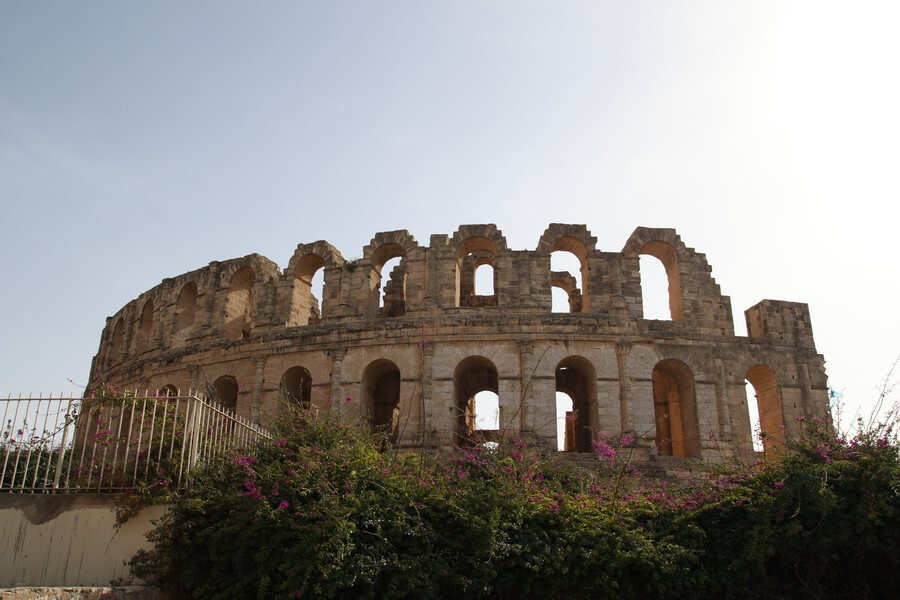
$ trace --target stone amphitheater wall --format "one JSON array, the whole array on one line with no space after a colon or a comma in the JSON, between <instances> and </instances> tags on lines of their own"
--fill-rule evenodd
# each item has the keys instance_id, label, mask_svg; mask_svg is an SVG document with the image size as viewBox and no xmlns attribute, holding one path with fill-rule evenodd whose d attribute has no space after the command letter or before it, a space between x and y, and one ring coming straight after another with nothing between
<instances>
[{"instance_id":1,"label":"stone amphitheater wall","mask_svg":"<svg viewBox=\"0 0 900 600\"><path fill-rule=\"evenodd\" d=\"M753 456L745 383L749 377L757 391L768 453L794 431L796 417L824 418L828 407L824 358L816 352L806 304L765 299L745 312L748 336L735 336L730 299L722 294L704 255L685 245L673 229L636 228L620 252L603 252L585 225L550 224L533 250L511 250L495 224L461 225L452 235L432 235L426 248L404 230L377 233L356 260L348 260L325 240L298 245L285 270L258 254L222 261L164 280L108 317L91 370L91 379L101 376L114 384L156 391L167 387L204 392L213 390L242 416L263 423L279 412L286 390L302 390L302 401L317 410L340 410L346 415L389 427L399 447L449 449L467 438L466 394L486 390L498 393L501 430L526 434L548 449L556 449L556 392L568 389L579 396L574 417L581 451L589 449L590 439L634 433L637 453L696 457L711 462ZM669 282L671 320L644 319L640 267L642 254L661 260ZM580 273L551 272L551 252L570 251L580 262ZM474 272L481 264L493 267L493 294L476 295ZM551 312L554 285L568 294L571 313ZM312 278L321 269L325 277L320 307L311 290ZM390 259L400 259L390 273L382 272Z\"/></svg>"}]
</instances>

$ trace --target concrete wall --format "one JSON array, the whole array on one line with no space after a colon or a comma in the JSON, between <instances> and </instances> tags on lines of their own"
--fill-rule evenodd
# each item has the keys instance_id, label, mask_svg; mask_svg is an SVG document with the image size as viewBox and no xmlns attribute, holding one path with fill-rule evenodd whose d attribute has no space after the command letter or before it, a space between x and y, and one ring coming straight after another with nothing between
<instances>
[{"instance_id":1,"label":"concrete wall","mask_svg":"<svg viewBox=\"0 0 900 600\"><path fill-rule=\"evenodd\" d=\"M0 587L33 586L107 586L113 581L129 581L132 576L124 563L140 549L150 547L145 537L152 527L151 521L163 515L166 509L162 506L146 508L119 528L115 528L115 495L52 495L2 494L0 498Z\"/></svg>"}]
</instances>

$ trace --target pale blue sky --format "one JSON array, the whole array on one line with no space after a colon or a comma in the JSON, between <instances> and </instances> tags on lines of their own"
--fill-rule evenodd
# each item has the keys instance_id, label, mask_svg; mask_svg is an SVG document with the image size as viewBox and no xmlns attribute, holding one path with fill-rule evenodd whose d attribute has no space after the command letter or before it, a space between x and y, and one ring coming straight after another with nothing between
<instances>
[{"instance_id":1,"label":"pale blue sky","mask_svg":"<svg viewBox=\"0 0 900 600\"><path fill-rule=\"evenodd\" d=\"M900 164L899 6L894 2L513 2L80 2L0 2L0 248L4 261L0 350L0 391L69 390L68 378L83 384L106 317L161 279L219 260L259 251L284 267L296 244L325 238L353 258L377 231L406 228L424 245L432 233L451 233L462 223L495 222L514 248L532 248L549 222L587 223L602 250L618 251L636 225L676 227L687 244L705 253L743 331L743 310L764 297L809 302L818 349L825 355L832 385L845 389L849 403L866 403L900 349L896 307L900 292L894 255Z\"/></svg>"}]
</instances>

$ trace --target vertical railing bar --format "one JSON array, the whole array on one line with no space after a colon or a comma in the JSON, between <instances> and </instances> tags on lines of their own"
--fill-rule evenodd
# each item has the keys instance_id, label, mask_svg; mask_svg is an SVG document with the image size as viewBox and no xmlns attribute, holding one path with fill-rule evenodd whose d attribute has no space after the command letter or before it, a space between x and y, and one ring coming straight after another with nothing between
<instances>
[{"instance_id":1,"label":"vertical railing bar","mask_svg":"<svg viewBox=\"0 0 900 600\"><path fill-rule=\"evenodd\" d=\"M88 442L89 430L92 418L92 409L89 405L87 419L85 427L85 433L79 460L79 467L76 476L82 475L84 471L84 459ZM66 488L68 489L71 474L72 458L74 455L74 451L70 455L70 462L67 477ZM84 411L84 406L82 403L82 414Z\"/></svg>"},{"instance_id":2,"label":"vertical railing bar","mask_svg":"<svg viewBox=\"0 0 900 600\"><path fill-rule=\"evenodd\" d=\"M182 438L182 445L180 455L177 483L179 487L181 485L182 475L184 464L184 457L189 435L190 417L191 397L187 397L185 404L185 417ZM174 446L174 436L173 434L172 443Z\"/></svg>"},{"instance_id":3,"label":"vertical railing bar","mask_svg":"<svg viewBox=\"0 0 900 600\"><path fill-rule=\"evenodd\" d=\"M149 469L149 465L152 457L153 443L153 435L155 431L155 416L157 411L159 399L155 398L153 404L153 408L151 416L151 427L149 437L147 453L147 459L145 462L144 478L146 479Z\"/></svg>"},{"instance_id":4,"label":"vertical railing bar","mask_svg":"<svg viewBox=\"0 0 900 600\"><path fill-rule=\"evenodd\" d=\"M204 406L200 414L200 418L197 431L198 435L198 440L196 446L196 450L191 463L191 469L195 468L198 463L203 460L207 452L209 436L209 424L212 414L214 403L210 403Z\"/></svg>"},{"instance_id":5,"label":"vertical railing bar","mask_svg":"<svg viewBox=\"0 0 900 600\"><path fill-rule=\"evenodd\" d=\"M6 450L2 472L0 475L0 484L6 481L5 474L7 469L8 461L12 448L16 423L18 419L18 413L22 398L20 393L16 401L16 406L14 410L13 418L10 422L10 430L9 439ZM12 490L13 486L13 482L11 478L8 489Z\"/></svg>"},{"instance_id":6,"label":"vertical railing bar","mask_svg":"<svg viewBox=\"0 0 900 600\"><path fill-rule=\"evenodd\" d=\"M57 462L57 466L54 477L53 488L58 490L62 472L62 465L64 460L70 422L69 421L73 399L70 395L67 401L64 423L62 440L60 445L59 456Z\"/></svg>"},{"instance_id":7,"label":"vertical railing bar","mask_svg":"<svg viewBox=\"0 0 900 600\"><path fill-rule=\"evenodd\" d=\"M95 434L93 438L92 449L88 470L89 475L87 484L85 485L86 489L90 489L90 483L92 479L97 451L97 446L100 432L100 428L103 421L103 413L102 409L99 409L98 419L95 424ZM84 467L83 463L80 468Z\"/></svg>"},{"instance_id":8,"label":"vertical railing bar","mask_svg":"<svg viewBox=\"0 0 900 600\"><path fill-rule=\"evenodd\" d=\"M53 442L51 441L47 459L47 467L45 471L45 475L42 488L47 491L50 480L51 469L53 462ZM55 440L59 427L59 419L62 407L63 396L61 392L52 428L53 434L51 440ZM60 448L60 456L62 453L62 448ZM59 462L57 459L57 465Z\"/></svg>"},{"instance_id":9,"label":"vertical railing bar","mask_svg":"<svg viewBox=\"0 0 900 600\"><path fill-rule=\"evenodd\" d=\"M23 439L27 432L27 424L28 414L31 403L31 395L30 393L26 405L25 416L23 422L22 433L15 460L13 467L13 472L12 472L10 489L15 488L15 481L21 454L21 450L23 445Z\"/></svg>"},{"instance_id":10,"label":"vertical railing bar","mask_svg":"<svg viewBox=\"0 0 900 600\"><path fill-rule=\"evenodd\" d=\"M145 396L142 400L142 408L138 431L138 437L134 460L134 466L132 487L136 486L137 475L139 467L140 452L145 418L146 414L146 406L148 395L145 391Z\"/></svg>"},{"instance_id":11,"label":"vertical railing bar","mask_svg":"<svg viewBox=\"0 0 900 600\"><path fill-rule=\"evenodd\" d=\"M133 430L134 419L134 415L137 399L137 390L135 390L135 396L130 401L130 413L128 429L126 440L125 450L123 454L122 473L122 484L124 487L124 483L127 479L127 462L130 451L130 443ZM113 474L115 471L116 461L114 457L113 468Z\"/></svg>"},{"instance_id":12,"label":"vertical railing bar","mask_svg":"<svg viewBox=\"0 0 900 600\"><path fill-rule=\"evenodd\" d=\"M169 460L174 460L174 451L175 439L178 422L178 411L180 400L180 398L176 398L175 407L173 414L172 436L170 441L169 456ZM186 398L185 407L185 417L187 414L187 400ZM186 429L186 420L183 426L182 425L183 433Z\"/></svg>"},{"instance_id":13,"label":"vertical railing bar","mask_svg":"<svg viewBox=\"0 0 900 600\"><path fill-rule=\"evenodd\" d=\"M40 471L40 467L43 447L45 442L45 437L47 434L47 424L49 419L50 407L52 403L52 392L47 402L47 411L45 415L41 438L41 444L38 449L37 463L35 467L35 472L32 480L31 491L34 492L37 486L37 481ZM38 410L36 416L36 421L40 414L40 399L38 405ZM50 461L50 455L48 451L47 460Z\"/></svg>"}]
</instances>

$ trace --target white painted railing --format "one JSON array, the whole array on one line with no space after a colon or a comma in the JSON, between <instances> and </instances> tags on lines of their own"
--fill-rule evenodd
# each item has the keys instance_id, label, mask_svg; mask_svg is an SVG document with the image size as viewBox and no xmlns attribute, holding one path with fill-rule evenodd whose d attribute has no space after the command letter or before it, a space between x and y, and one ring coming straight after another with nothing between
<instances>
[{"instance_id":1,"label":"white painted railing","mask_svg":"<svg viewBox=\"0 0 900 600\"><path fill-rule=\"evenodd\" d=\"M188 484L190 471L205 460L231 450L249 449L262 438L272 439L270 432L191 390L185 395L162 396L131 391L108 398L80 398L75 396L10 398L0 400L0 492L40 493L44 492L119 491L131 489L143 481L153 485L181 487Z\"/></svg>"}]
</instances>

